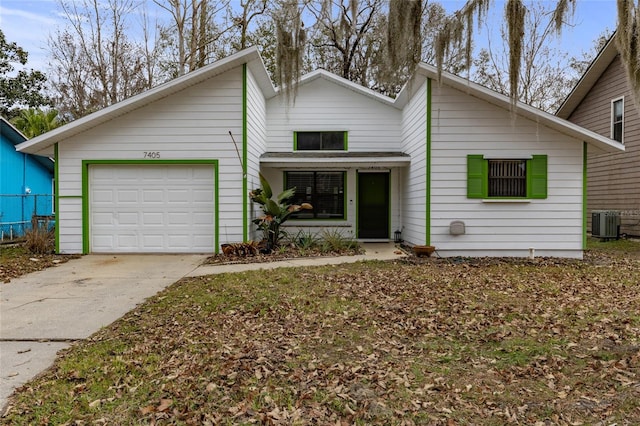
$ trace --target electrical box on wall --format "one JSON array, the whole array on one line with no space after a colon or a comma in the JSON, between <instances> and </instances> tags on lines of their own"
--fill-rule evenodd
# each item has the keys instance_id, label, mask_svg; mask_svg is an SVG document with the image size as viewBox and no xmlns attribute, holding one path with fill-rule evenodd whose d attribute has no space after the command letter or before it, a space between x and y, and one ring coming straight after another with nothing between
<instances>
[{"instance_id":1,"label":"electrical box on wall","mask_svg":"<svg viewBox=\"0 0 640 426\"><path fill-rule=\"evenodd\" d=\"M450 234L453 235L461 235L465 234L465 223L462 221L454 221L450 223Z\"/></svg>"}]
</instances>

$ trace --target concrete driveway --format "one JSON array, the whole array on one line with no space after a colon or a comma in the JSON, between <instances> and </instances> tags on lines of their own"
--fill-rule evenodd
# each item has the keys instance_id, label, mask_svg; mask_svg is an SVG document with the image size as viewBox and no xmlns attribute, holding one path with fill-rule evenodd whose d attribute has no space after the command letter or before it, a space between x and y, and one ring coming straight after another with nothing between
<instances>
[{"instance_id":1,"label":"concrete driveway","mask_svg":"<svg viewBox=\"0 0 640 426\"><path fill-rule=\"evenodd\" d=\"M0 285L0 414L2 414L8 398L14 389L22 385L52 364L58 351L71 345L74 341L87 338L102 327L108 325L154 294L192 272L204 261L206 255L89 255L39 272L33 273Z\"/></svg>"}]
</instances>

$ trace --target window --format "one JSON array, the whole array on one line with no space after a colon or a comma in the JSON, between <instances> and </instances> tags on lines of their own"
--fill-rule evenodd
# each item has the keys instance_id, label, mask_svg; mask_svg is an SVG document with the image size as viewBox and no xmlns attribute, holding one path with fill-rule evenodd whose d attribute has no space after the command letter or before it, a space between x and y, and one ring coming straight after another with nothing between
<instances>
[{"instance_id":1,"label":"window","mask_svg":"<svg viewBox=\"0 0 640 426\"><path fill-rule=\"evenodd\" d=\"M468 155L467 160L467 198L538 199L547 198L547 155L534 155L529 159L486 159L481 155Z\"/></svg>"},{"instance_id":2,"label":"window","mask_svg":"<svg viewBox=\"0 0 640 426\"><path fill-rule=\"evenodd\" d=\"M526 197L526 160L488 160L488 197Z\"/></svg>"},{"instance_id":3,"label":"window","mask_svg":"<svg viewBox=\"0 0 640 426\"><path fill-rule=\"evenodd\" d=\"M344 219L345 204L344 199L344 192L345 172L339 171L327 171L323 172L307 171L289 171L285 173L285 187L290 188L295 187L296 191L292 200L293 204L309 203L313 206L313 210L303 210L292 215L292 218L303 219Z\"/></svg>"},{"instance_id":4,"label":"window","mask_svg":"<svg viewBox=\"0 0 640 426\"><path fill-rule=\"evenodd\" d=\"M330 131L328 132L295 132L294 137L294 149L299 151L304 150L346 150L347 132L341 131Z\"/></svg>"},{"instance_id":5,"label":"window","mask_svg":"<svg viewBox=\"0 0 640 426\"><path fill-rule=\"evenodd\" d=\"M620 98L612 101L611 114L611 138L619 142L623 143L624 117L624 98Z\"/></svg>"}]
</instances>

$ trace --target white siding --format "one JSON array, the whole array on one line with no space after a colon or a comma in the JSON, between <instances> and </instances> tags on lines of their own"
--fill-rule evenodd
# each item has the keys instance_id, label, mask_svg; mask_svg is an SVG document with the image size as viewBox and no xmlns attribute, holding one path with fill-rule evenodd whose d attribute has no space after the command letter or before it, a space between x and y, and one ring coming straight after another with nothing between
<instances>
[{"instance_id":1,"label":"white siding","mask_svg":"<svg viewBox=\"0 0 640 426\"><path fill-rule=\"evenodd\" d=\"M247 71L247 169L247 180L248 190L254 189L260 186L259 176L260 166L259 160L261 155L266 151L266 101L254 77L250 71ZM256 226L250 221L257 216L260 210L248 199L248 195L245 195L248 203L249 203L248 214L249 239L259 239L262 237L257 235Z\"/></svg>"},{"instance_id":2,"label":"white siding","mask_svg":"<svg viewBox=\"0 0 640 426\"><path fill-rule=\"evenodd\" d=\"M427 238L426 233L426 194L427 166L426 161L427 139L426 119L427 113L426 109L427 103L427 85L425 81L404 108L402 116L402 151L411 156L411 163L409 167L402 170L401 176L402 186L402 226L404 226L402 237L408 244L424 244Z\"/></svg>"},{"instance_id":3,"label":"white siding","mask_svg":"<svg viewBox=\"0 0 640 426\"><path fill-rule=\"evenodd\" d=\"M434 85L432 109L432 220L431 225L432 241L441 255L501 256L527 256L533 247L536 255L582 257L582 142L570 138L466 94L447 87ZM527 202L489 202L466 198L466 157L469 153L499 157L528 156L539 154L548 155L548 199L531 199ZM454 236L449 235L449 224L455 220L462 220L466 225L466 235Z\"/></svg>"},{"instance_id":4,"label":"white siding","mask_svg":"<svg viewBox=\"0 0 640 426\"><path fill-rule=\"evenodd\" d=\"M60 197L59 202L58 221L57 225L59 232L59 238L60 254L82 253L82 199L79 195L78 197Z\"/></svg>"},{"instance_id":5,"label":"white siding","mask_svg":"<svg viewBox=\"0 0 640 426\"><path fill-rule=\"evenodd\" d=\"M396 108L321 77L300 86L293 104L286 105L281 95L267 101L267 152L293 152L294 131L348 131L348 152L401 152L401 131L402 111ZM346 171L346 221L293 221L287 222L288 229L295 234L300 228L313 233L320 232L324 229L334 229L349 237L356 237L356 193L357 171L364 168L345 165L320 165L313 170L337 170ZM400 207L402 193L399 169L380 168L380 171L390 171L390 238L393 238L393 232L401 226ZM297 169L293 166L284 168L264 168L263 173L272 185L275 194L283 190L283 171ZM377 169L377 164L366 165L365 169Z\"/></svg>"},{"instance_id":6,"label":"white siding","mask_svg":"<svg viewBox=\"0 0 640 426\"><path fill-rule=\"evenodd\" d=\"M322 78L319 78L300 87L293 105L285 105L282 95L267 101L267 120L269 124L267 135L269 152L292 152L294 131L348 131L348 151L353 152L380 152L399 151L400 143L401 111L395 108Z\"/></svg>"},{"instance_id":7,"label":"white siding","mask_svg":"<svg viewBox=\"0 0 640 426\"><path fill-rule=\"evenodd\" d=\"M242 126L242 73L240 67L209 80L80 134L59 144L59 196L82 196L82 160L95 160L100 159L115 160L144 159L144 152L159 152L162 160L198 159L219 159L219 211L220 243L242 240L242 207L244 196L242 189L242 171L235 147L229 135L230 130L241 144ZM77 253L82 251L82 220L75 222L73 218L81 219L81 214L76 213L79 200L60 198L60 250L65 253ZM74 216L69 216L69 209L73 209Z\"/></svg>"}]
</instances>

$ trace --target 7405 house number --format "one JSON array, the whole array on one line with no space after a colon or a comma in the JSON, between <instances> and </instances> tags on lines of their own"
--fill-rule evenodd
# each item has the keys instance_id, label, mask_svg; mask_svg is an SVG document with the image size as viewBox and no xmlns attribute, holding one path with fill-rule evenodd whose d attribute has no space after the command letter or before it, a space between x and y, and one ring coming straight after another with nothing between
<instances>
[{"instance_id":1,"label":"7405 house number","mask_svg":"<svg viewBox=\"0 0 640 426\"><path fill-rule=\"evenodd\" d=\"M143 152L143 158L156 159L162 158L160 152L154 151L156 152Z\"/></svg>"}]
</instances>

